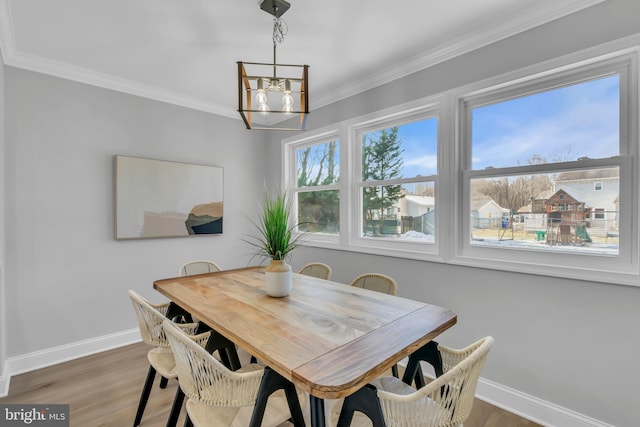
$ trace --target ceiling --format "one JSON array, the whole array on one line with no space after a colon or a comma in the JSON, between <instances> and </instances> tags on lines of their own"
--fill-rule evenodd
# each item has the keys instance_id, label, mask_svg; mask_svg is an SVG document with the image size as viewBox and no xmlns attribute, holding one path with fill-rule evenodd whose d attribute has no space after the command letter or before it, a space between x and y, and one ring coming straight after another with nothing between
<instances>
[{"instance_id":1,"label":"ceiling","mask_svg":"<svg viewBox=\"0 0 640 427\"><path fill-rule=\"evenodd\" d=\"M7 65L31 70L230 117L237 118L237 61L272 62L272 16L260 9L261 0L69 0L0 0L0 46ZM309 80L311 110L347 97L598 3L605 0L397 0L392 2L379 0L289 0L292 7L282 16L289 29L284 42L278 46L278 63L310 65Z\"/></svg>"}]
</instances>

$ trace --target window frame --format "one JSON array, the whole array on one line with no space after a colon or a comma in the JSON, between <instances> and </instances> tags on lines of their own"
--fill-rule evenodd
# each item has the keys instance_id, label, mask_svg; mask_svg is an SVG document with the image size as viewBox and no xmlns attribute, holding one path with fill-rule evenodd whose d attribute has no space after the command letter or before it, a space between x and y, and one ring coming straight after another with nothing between
<instances>
[{"instance_id":1,"label":"window frame","mask_svg":"<svg viewBox=\"0 0 640 427\"><path fill-rule=\"evenodd\" d=\"M299 138L294 142L283 146L283 183L287 184L283 187L288 193L292 201L293 213L292 218L298 218L298 194L302 192L308 192L332 190L337 190L339 193L339 210L340 226L339 233L335 235L316 233L304 233L305 237L302 244L324 247L339 247L343 233L342 225L344 220L342 211L343 197L341 197L343 193L344 171L343 147L344 143L340 137L340 133L338 129L332 128L319 133L314 133L305 138ZM339 141L339 155L340 178L338 183L308 187L297 187L297 160L296 151L303 148L316 145L332 142L333 141Z\"/></svg>"},{"instance_id":2,"label":"window frame","mask_svg":"<svg viewBox=\"0 0 640 427\"><path fill-rule=\"evenodd\" d=\"M460 151L456 161L462 177L457 187L462 189L457 201L459 214L457 218L462 227L456 230L456 244L455 253L450 261L455 264L571 278L630 284L636 282L639 272L638 252L639 238L637 225L638 211L638 167L634 170L632 166L638 160L638 85L637 48L633 52L625 51L568 64L517 79L504 79L498 84L473 85L455 96L459 114L456 125L460 138L457 142ZM620 174L619 196L628 198L626 202L620 203L619 216L630 220L620 223L620 240L618 256L574 254L568 252L538 251L533 249L511 250L506 248L473 246L466 234L470 229L470 183L473 178L510 176L602 168L619 166ZM620 128L619 156L601 159L581 159L567 162L472 170L471 155L471 115L474 107L500 102L529 94L603 77L619 73L620 79Z\"/></svg>"},{"instance_id":3,"label":"window frame","mask_svg":"<svg viewBox=\"0 0 640 427\"><path fill-rule=\"evenodd\" d=\"M349 191L349 203L351 211L347 246L351 249L384 255L399 256L416 259L441 259L439 252L440 218L437 208L439 203L439 185L438 175L420 176L390 180L362 181L362 134L401 125L412 122L434 118L438 120L438 133L437 137L438 151L438 173L442 168L442 156L440 147L442 146L442 122L440 118L440 101L436 99L424 99L422 106L414 107L406 104L379 116L368 119L354 120L347 128L351 163ZM363 203L361 195L363 187L407 184L433 181L435 188L435 204L436 208L435 223L435 239L434 243L406 241L362 236L362 221Z\"/></svg>"},{"instance_id":4,"label":"window frame","mask_svg":"<svg viewBox=\"0 0 640 427\"><path fill-rule=\"evenodd\" d=\"M640 36L619 40L577 52L436 94L313 130L282 140L284 168L282 178L283 188L287 188L295 177L295 156L292 171L291 150L305 144L319 143L324 138L338 138L340 143L340 237L332 240L305 239L305 245L489 269L617 284L640 286L640 233L638 221L640 210L640 193L639 90L638 58L640 53ZM602 168L617 167L620 172L619 197L619 218L629 218L620 224L619 256L607 256L535 251L471 246L467 235L470 219L470 180L474 177L511 176ZM561 163L500 168L483 171L471 171L469 110L464 108L464 102L485 102L512 97L593 78L620 71L620 156L604 159L582 159ZM436 240L434 244L404 245L400 242L361 237L361 158L356 149L358 132L380 127L381 123L403 122L403 116L431 108L438 120L438 174L436 178ZM437 236L452 236L444 240Z\"/></svg>"}]
</instances>

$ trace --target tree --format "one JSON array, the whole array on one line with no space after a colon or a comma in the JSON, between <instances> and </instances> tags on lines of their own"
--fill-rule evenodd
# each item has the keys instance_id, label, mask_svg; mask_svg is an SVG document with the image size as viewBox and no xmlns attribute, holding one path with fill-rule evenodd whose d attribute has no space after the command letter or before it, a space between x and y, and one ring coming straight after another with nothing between
<instances>
[{"instance_id":1,"label":"tree","mask_svg":"<svg viewBox=\"0 0 640 427\"><path fill-rule=\"evenodd\" d=\"M537 175L526 175L495 178L473 181L472 195L476 195L480 194L489 196L500 206L508 209L513 212L530 203L530 201L544 191L550 190L553 186L550 176L546 174L541 174ZM539 155L533 155L527 162L530 164L542 164L547 163L547 159Z\"/></svg>"},{"instance_id":2,"label":"tree","mask_svg":"<svg viewBox=\"0 0 640 427\"><path fill-rule=\"evenodd\" d=\"M364 137L362 150L363 154L363 181L379 181L400 178L403 162L402 156L401 141L398 136L398 127L391 127ZM365 219L365 224L369 224L375 236L383 233L384 219L384 211L395 204L402 195L402 185L388 185L386 186L371 186L363 187L363 212ZM377 228L373 225L376 213L379 220Z\"/></svg>"},{"instance_id":3,"label":"tree","mask_svg":"<svg viewBox=\"0 0 640 427\"><path fill-rule=\"evenodd\" d=\"M333 184L339 181L337 159L338 141L332 141L325 144L315 145L298 150L298 173L297 180L298 188ZM339 195L337 190L330 190L326 191L298 192L298 221L301 225L301 229L312 232L323 231L333 232L339 225Z\"/></svg>"}]
</instances>

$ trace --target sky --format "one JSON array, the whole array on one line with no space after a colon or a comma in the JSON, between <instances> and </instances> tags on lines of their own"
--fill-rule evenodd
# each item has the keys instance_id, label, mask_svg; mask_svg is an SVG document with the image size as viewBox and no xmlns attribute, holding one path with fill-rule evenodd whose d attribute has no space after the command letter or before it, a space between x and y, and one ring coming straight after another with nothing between
<instances>
[{"instance_id":1,"label":"sky","mask_svg":"<svg viewBox=\"0 0 640 427\"><path fill-rule=\"evenodd\" d=\"M619 77L615 75L548 91L472 109L472 169L526 165L535 154L550 161L575 160L580 157L601 158L619 155ZM437 157L436 153L437 119L433 118L400 126L399 133L404 151L404 177L436 174Z\"/></svg>"},{"instance_id":2,"label":"sky","mask_svg":"<svg viewBox=\"0 0 640 427\"><path fill-rule=\"evenodd\" d=\"M614 156L619 154L619 77L615 75L482 107L475 108L472 112L472 168L476 170L488 167L502 167L526 165L533 155L540 155L549 162L575 160L580 157L599 158Z\"/></svg>"},{"instance_id":3,"label":"sky","mask_svg":"<svg viewBox=\"0 0 640 427\"><path fill-rule=\"evenodd\" d=\"M533 156L540 156L548 162L576 160L580 157L603 158L619 155L619 134L620 122L619 103L620 83L618 74L517 98L472 108L472 169L479 170L489 167L493 168L527 165ZM403 153L403 177L437 175L437 135L438 119L434 117L400 125L398 133Z\"/></svg>"}]
</instances>

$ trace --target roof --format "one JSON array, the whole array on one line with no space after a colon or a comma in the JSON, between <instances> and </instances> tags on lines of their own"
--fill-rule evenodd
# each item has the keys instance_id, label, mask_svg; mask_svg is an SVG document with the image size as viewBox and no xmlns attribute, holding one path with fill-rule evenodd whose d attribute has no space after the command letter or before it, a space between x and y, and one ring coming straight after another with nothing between
<instances>
[{"instance_id":1,"label":"roof","mask_svg":"<svg viewBox=\"0 0 640 427\"><path fill-rule=\"evenodd\" d=\"M560 189L554 194L549 198L545 202L549 204L554 203L575 204L579 204L583 202L576 200L576 199L564 190Z\"/></svg>"},{"instance_id":2,"label":"roof","mask_svg":"<svg viewBox=\"0 0 640 427\"><path fill-rule=\"evenodd\" d=\"M418 205L425 206L434 206L435 204L435 198L430 196L407 195L406 195L405 198L407 201Z\"/></svg>"},{"instance_id":3,"label":"roof","mask_svg":"<svg viewBox=\"0 0 640 427\"><path fill-rule=\"evenodd\" d=\"M619 170L615 168L609 168L605 169L595 169L575 171L563 172L558 175L555 180L556 182L565 181L584 180L588 180L608 178L619 178Z\"/></svg>"}]
</instances>

